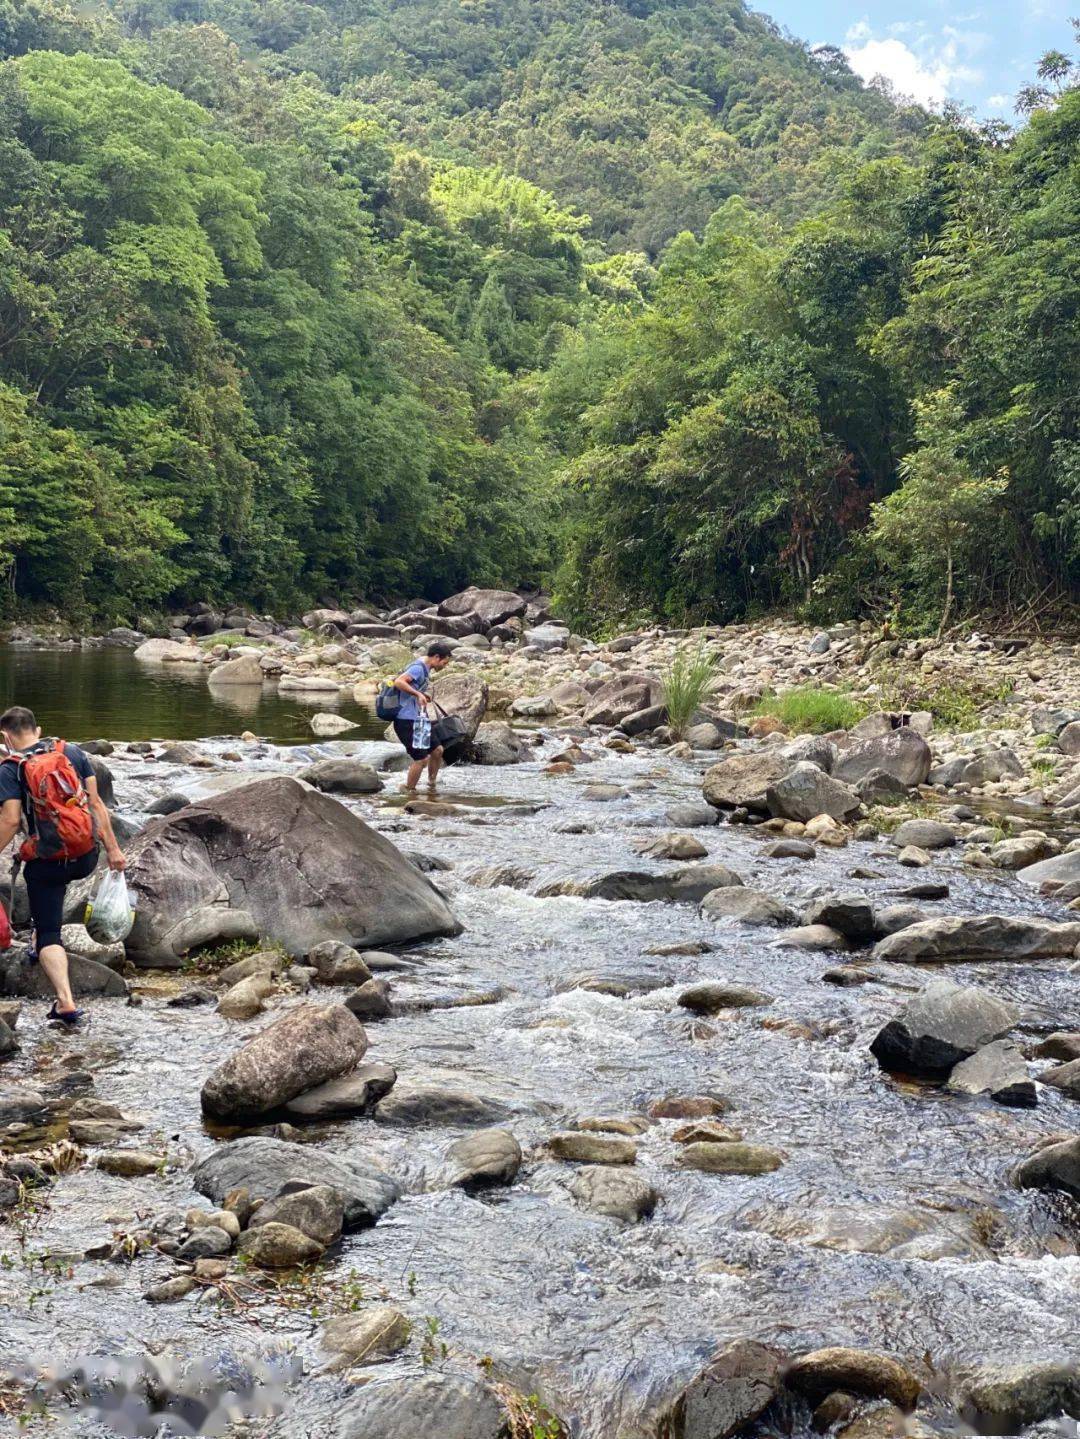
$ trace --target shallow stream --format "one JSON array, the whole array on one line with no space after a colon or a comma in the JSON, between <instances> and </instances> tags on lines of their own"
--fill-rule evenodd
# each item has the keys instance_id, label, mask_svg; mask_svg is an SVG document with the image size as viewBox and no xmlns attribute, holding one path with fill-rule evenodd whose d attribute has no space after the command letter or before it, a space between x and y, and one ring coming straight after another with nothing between
<instances>
[{"instance_id":1,"label":"shallow stream","mask_svg":"<svg viewBox=\"0 0 1080 1439\"><path fill-rule=\"evenodd\" d=\"M402 847L453 866L431 876L447 893L466 933L409 952L415 965L389 976L400 1016L369 1027L369 1058L396 1065L400 1082L442 1082L497 1102L527 1155L515 1185L486 1199L439 1187L441 1158L461 1129L398 1129L366 1119L325 1126L320 1144L374 1159L404 1181L406 1194L375 1228L347 1236L327 1271L364 1301L385 1295L450 1351L433 1362L471 1366L482 1359L563 1416L576 1439L647 1439L655 1406L729 1337L751 1335L795 1352L830 1343L875 1348L930 1367L944 1401L965 1364L1080 1358L1080 1226L1071 1200L1012 1187L1008 1173L1042 1136L1077 1130L1076 1102L1043 1087L1036 1110L1012 1110L885 1077L867 1048L877 1030L928 976L924 967L875 965L873 983L838 989L820 978L840 957L774 947L775 932L708 921L693 906L539 897L531 892L550 880L622 869L669 869L632 851L631 839L656 831L671 803L699 798L702 767L647 752L619 756L590 743L600 759L563 778L541 772L554 739L517 767L449 771L442 792L486 800L438 820L404 816L392 788L354 807ZM150 1126L138 1143L165 1143L177 1165L164 1177L128 1181L84 1168L60 1179L22 1239L18 1265L0 1270L7 1356L32 1362L163 1353L218 1364L244 1364L279 1349L300 1356L309 1375L286 1393L284 1413L245 1434L330 1437L348 1387L340 1377L319 1377L318 1320L306 1299L233 1308L213 1291L177 1305L149 1306L141 1292L174 1269L153 1253L127 1265L83 1259L85 1251L150 1215L195 1203L186 1168L215 1142L200 1122L199 1089L209 1070L251 1030L205 1009L166 1008L177 979L141 976L142 1007L97 1001L88 1035L56 1038L43 1029L44 1005L24 1007L22 1057L4 1068L9 1079L53 1063L91 1070L97 1096L143 1116ZM662 1194L654 1218L629 1228L579 1209L567 1191L576 1169L538 1152L543 1139L589 1116L637 1116L662 1096L708 1094L731 1100L727 1121L788 1156L782 1168L761 1177L729 1178L676 1168L675 1121L656 1121L639 1138L638 1169ZM887 842L818 850L816 861L768 860L754 831L727 826L693 830L710 854L754 885L792 899L847 889L894 900L915 880L947 879L951 894L926 912L1061 913L1008 875L964 869L955 850L919 873L900 867ZM1080 992L1068 961L951 967L949 973L1023 1005L1022 1037L1080 1026ZM114 755L120 807L136 819L156 794L206 784L206 773ZM697 1020L675 1004L681 986L720 977L775 995L772 1005ZM353 748L376 759L384 745L269 747L244 772L290 772L310 758ZM527 872L526 888L473 886L471 872L509 863ZM33 1294L23 1264L27 1253L61 1258L71 1277L56 1277L45 1263ZM592 803L583 790L598 780L630 787L626 798ZM711 945L703 955L653 956L649 950L686 941ZM808 1413L790 1415L784 1433L809 1434ZM0 1230L0 1251L20 1246Z\"/></svg>"}]
</instances>

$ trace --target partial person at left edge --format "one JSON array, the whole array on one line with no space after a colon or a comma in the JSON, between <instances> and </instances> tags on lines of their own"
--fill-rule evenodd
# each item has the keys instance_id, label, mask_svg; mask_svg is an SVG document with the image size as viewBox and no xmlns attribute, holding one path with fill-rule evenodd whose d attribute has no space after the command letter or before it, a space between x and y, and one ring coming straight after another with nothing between
<instances>
[{"instance_id":1,"label":"partial person at left edge","mask_svg":"<svg viewBox=\"0 0 1080 1439\"><path fill-rule=\"evenodd\" d=\"M61 936L67 886L92 874L97 866L99 846L103 844L111 870L124 870L127 860L117 841L88 756L77 745L43 737L34 713L25 707L13 706L0 715L0 731L8 752L0 756L0 852L6 849L21 829L26 834L12 872L12 891L19 863L23 865L33 929L28 959L39 961L56 995L48 1019L66 1027L76 1028L84 1013L75 1004L70 984L68 959Z\"/></svg>"}]
</instances>

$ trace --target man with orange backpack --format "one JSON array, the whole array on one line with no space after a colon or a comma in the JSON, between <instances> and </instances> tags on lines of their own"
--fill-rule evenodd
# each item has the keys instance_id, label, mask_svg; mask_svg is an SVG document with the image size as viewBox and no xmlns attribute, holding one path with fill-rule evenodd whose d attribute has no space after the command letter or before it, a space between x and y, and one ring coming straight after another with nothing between
<instances>
[{"instance_id":1,"label":"man with orange backpack","mask_svg":"<svg viewBox=\"0 0 1080 1439\"><path fill-rule=\"evenodd\" d=\"M29 957L38 959L57 996L47 1018L74 1029L82 1017L71 992L67 955L60 940L67 885L92 874L97 865L99 841L104 843L110 869L123 871L127 861L116 840L90 761L82 750L61 740L44 739L32 711L15 705L0 716L0 731L10 753L0 757L0 851L4 851L22 826L28 835L20 849L34 930Z\"/></svg>"}]
</instances>

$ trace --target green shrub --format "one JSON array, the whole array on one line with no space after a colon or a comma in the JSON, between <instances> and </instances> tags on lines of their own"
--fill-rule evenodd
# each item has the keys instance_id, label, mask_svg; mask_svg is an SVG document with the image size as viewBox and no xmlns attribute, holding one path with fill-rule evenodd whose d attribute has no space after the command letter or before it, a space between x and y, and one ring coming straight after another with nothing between
<instances>
[{"instance_id":1,"label":"green shrub","mask_svg":"<svg viewBox=\"0 0 1080 1439\"><path fill-rule=\"evenodd\" d=\"M691 653L681 652L674 659L662 678L663 702L667 712L668 725L677 737L681 736L711 691L715 680L715 657L702 648Z\"/></svg>"},{"instance_id":2,"label":"green shrub","mask_svg":"<svg viewBox=\"0 0 1080 1439\"><path fill-rule=\"evenodd\" d=\"M867 713L865 705L844 692L822 689L812 686L801 686L780 693L766 692L755 708L755 713L772 715L779 719L788 730L795 733L824 733L834 730L849 729Z\"/></svg>"}]
</instances>

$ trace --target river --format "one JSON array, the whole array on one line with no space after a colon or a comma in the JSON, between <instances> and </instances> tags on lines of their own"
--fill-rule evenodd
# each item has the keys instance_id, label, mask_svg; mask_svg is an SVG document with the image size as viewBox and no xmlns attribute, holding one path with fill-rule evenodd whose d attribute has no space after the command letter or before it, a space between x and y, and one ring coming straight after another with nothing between
<instances>
[{"instance_id":1,"label":"river","mask_svg":"<svg viewBox=\"0 0 1080 1439\"><path fill-rule=\"evenodd\" d=\"M353 806L406 850L436 857L451 868L434 875L466 927L462 937L420 946L392 982L399 1016L369 1027L369 1059L395 1064L402 1082L448 1083L496 1102L527 1155L517 1182L485 1199L440 1186L441 1156L462 1131L439 1126L401 1129L366 1119L326 1126L319 1143L374 1159L403 1180L407 1193L374 1228L348 1236L328 1272L367 1302L383 1296L440 1338L433 1365L472 1368L482 1359L564 1416L574 1439L648 1439L654 1402L691 1376L726 1338L748 1334L796 1352L830 1343L882 1350L928 1368L932 1433L970 1434L949 1405L964 1365L1078 1359L1078 1206L1060 1196L1016 1190L1009 1171L1044 1136L1077 1129L1075 1102L1046 1088L1036 1110L1014 1110L887 1078L868 1052L870 1040L930 971L911 966L875 964L872 982L850 990L821 982L838 957L775 947L773 932L703 919L695 906L538 897L544 882L617 869L666 869L634 853L631 839L655 831L672 802L698 798L704 760L685 763L647 750L621 756L590 743L596 762L559 778L542 771L559 742L552 737L523 765L449 772L445 796L479 801L434 821L402 815L394 788ZM216 1142L199 1119L200 1083L245 1030L206 1009L167 1008L176 980L141 975L142 1007L98 1001L87 1036L59 1039L42 1029L42 1005L27 1006L23 1051L7 1078L60 1062L92 1073L97 1096L143 1115L149 1127L138 1142L166 1146L174 1165L164 1177L126 1181L82 1167L61 1178L22 1238L0 1237L0 1298L9 1360L157 1354L210 1362L224 1375L273 1353L299 1356L310 1375L287 1392L283 1415L242 1431L282 1439L331 1436L353 1390L341 1377L318 1376L321 1303L309 1295L232 1307L215 1290L172 1306L147 1305L142 1290L174 1271L152 1252L127 1265L84 1256L112 1234L194 1201L186 1169ZM726 1096L733 1125L787 1156L781 1168L760 1177L720 1177L677 1167L671 1121L645 1127L635 1167L662 1195L653 1218L630 1228L578 1208L568 1193L575 1167L547 1157L542 1141L588 1116L632 1116L666 1094ZM852 888L892 903L913 878L885 843L819 850L814 862L764 859L761 837L742 827L695 829L713 863L727 863L749 882L794 900ZM949 974L1023 1005L1022 1037L1080 1026L1080 997L1068 961L950 967ZM947 880L951 893L927 912L1059 913L1006 873L966 870L953 850L918 876ZM117 755L112 760L123 810L137 821L155 794L202 783L204 773ZM772 1004L697 1021L675 1002L685 984L720 977L773 995ZM188 695L187 681L162 677L137 733L193 734L168 721L166 696ZM280 773L338 746L268 747L246 762L253 774ZM128 697L109 698L97 711L88 687L80 732L114 734ZM794 1405L747 1433L810 1436L809 1411ZM478 868L510 862L523 870L522 888L469 883ZM596 780L626 786L625 797L596 804L584 792ZM27 657L27 674L62 673L72 657ZM655 946L697 941L710 946L706 954L653 956ZM391 1369L420 1370L417 1343ZM87 668L117 665L125 658L94 656ZM1029 1431L1075 1435L1075 1424Z\"/></svg>"}]
</instances>

